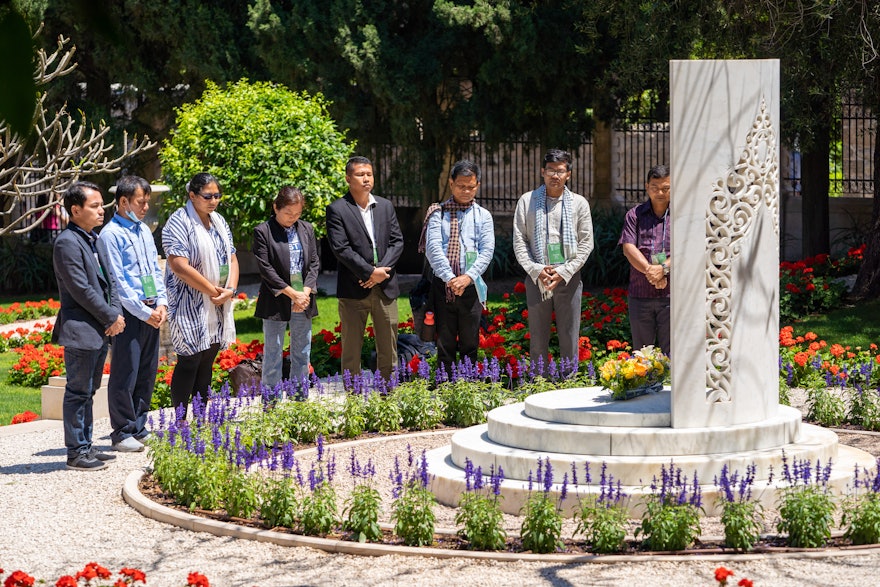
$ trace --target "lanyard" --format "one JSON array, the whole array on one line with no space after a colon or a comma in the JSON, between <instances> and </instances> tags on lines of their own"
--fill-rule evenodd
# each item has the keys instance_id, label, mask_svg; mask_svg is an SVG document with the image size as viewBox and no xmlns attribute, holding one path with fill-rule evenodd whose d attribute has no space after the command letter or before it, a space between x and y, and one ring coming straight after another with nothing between
<instances>
[{"instance_id":1,"label":"lanyard","mask_svg":"<svg viewBox=\"0 0 880 587\"><path fill-rule=\"evenodd\" d=\"M669 212L668 207L663 217L662 226L662 230L661 239L659 242L659 248L665 253L665 242L668 214ZM651 248L652 255L658 252L656 246L657 244L656 239L651 240L656 240L652 244L652 250ZM652 231L653 234L653 228Z\"/></svg>"},{"instance_id":2,"label":"lanyard","mask_svg":"<svg viewBox=\"0 0 880 587\"><path fill-rule=\"evenodd\" d=\"M142 246L143 252L143 256L142 258L134 239L131 234L131 230L127 228L114 216L113 221L117 223L123 230L134 251L135 258L141 275L146 275L152 273L144 268L149 266L147 247L138 231L138 239Z\"/></svg>"}]
</instances>

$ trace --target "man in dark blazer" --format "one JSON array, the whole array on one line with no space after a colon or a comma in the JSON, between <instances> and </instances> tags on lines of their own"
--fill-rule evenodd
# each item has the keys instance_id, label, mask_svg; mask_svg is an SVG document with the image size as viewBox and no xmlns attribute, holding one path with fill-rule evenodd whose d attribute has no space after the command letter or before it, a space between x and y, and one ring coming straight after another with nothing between
<instances>
[{"instance_id":1,"label":"man in dark blazer","mask_svg":"<svg viewBox=\"0 0 880 587\"><path fill-rule=\"evenodd\" d=\"M254 229L253 252L258 265L261 281L254 317L262 318L265 343L261 381L265 385L273 389L282 378L282 353L286 323L290 329L290 354L291 366L290 379L300 386L308 376L311 342L311 321L318 313L316 301L317 281L320 268L317 242L312 225L300 217L304 208L305 198L300 189L284 185L273 203L274 215ZM291 258L291 250L301 254L301 262Z\"/></svg>"},{"instance_id":2,"label":"man in dark blazer","mask_svg":"<svg viewBox=\"0 0 880 587\"><path fill-rule=\"evenodd\" d=\"M95 228L102 226L104 214L103 198L97 185L86 182L76 182L64 193L64 205L70 217L69 225L56 239L53 252L53 264L59 287L61 305L53 332L52 341L64 346L64 358L67 376L63 405L64 438L67 451L67 468L74 470L96 470L106 467L105 462L116 457L96 451L92 444L93 415L92 410L94 393L100 385L110 337L121 333L125 324L117 291L109 273L111 266L103 248L98 249Z\"/></svg>"},{"instance_id":3,"label":"man in dark blazer","mask_svg":"<svg viewBox=\"0 0 880 587\"><path fill-rule=\"evenodd\" d=\"M354 374L359 373L364 332L368 316L372 316L376 343L377 367L383 378L389 378L397 362L397 327L398 321L397 298L400 292L395 267L403 251L403 239L394 208L390 201L372 194L373 182L372 163L366 157L351 157L346 166L346 179L350 192L327 207L326 215L327 231L330 246L339 263L337 279L337 294L342 331L342 369Z\"/></svg>"}]
</instances>

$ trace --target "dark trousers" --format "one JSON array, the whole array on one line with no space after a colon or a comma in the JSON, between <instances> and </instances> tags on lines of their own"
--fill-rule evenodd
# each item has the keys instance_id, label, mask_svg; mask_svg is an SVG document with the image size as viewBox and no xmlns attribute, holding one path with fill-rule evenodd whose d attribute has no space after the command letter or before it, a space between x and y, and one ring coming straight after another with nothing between
<instances>
[{"instance_id":1,"label":"dark trousers","mask_svg":"<svg viewBox=\"0 0 880 587\"><path fill-rule=\"evenodd\" d=\"M63 417L64 436L68 459L73 459L80 455L88 453L92 445L93 415L93 396L101 383L104 363L108 350L107 342L98 350L79 349L70 347L64 347L64 358L66 370L66 383L62 409Z\"/></svg>"},{"instance_id":2,"label":"dark trousers","mask_svg":"<svg viewBox=\"0 0 880 587\"><path fill-rule=\"evenodd\" d=\"M633 350L639 350L645 346L654 345L660 348L664 354L671 357L670 334L671 327L670 320L670 298L644 298L628 297L630 323L633 341Z\"/></svg>"},{"instance_id":3,"label":"dark trousers","mask_svg":"<svg viewBox=\"0 0 880 587\"><path fill-rule=\"evenodd\" d=\"M159 329L155 328L124 310L125 330L114 338L110 372L108 384L108 406L112 428L111 441L115 443L132 436L141 437L146 435L146 421L156 380L159 348Z\"/></svg>"},{"instance_id":4,"label":"dark trousers","mask_svg":"<svg viewBox=\"0 0 880 587\"><path fill-rule=\"evenodd\" d=\"M171 384L171 393L172 405L176 410L180 405L184 406L184 418L186 415L186 409L192 398L198 393L203 401L207 401L208 395L211 389L212 371L213 363L220 349L220 343L210 345L208 349L190 356L178 355L178 361L173 372Z\"/></svg>"},{"instance_id":5,"label":"dark trousers","mask_svg":"<svg viewBox=\"0 0 880 587\"><path fill-rule=\"evenodd\" d=\"M482 308L475 285L468 286L461 296L456 296L452 303L446 302L446 284L435 276L433 280L431 293L437 336L438 366L442 365L447 373L451 373L452 365L468 356L473 363L476 363L479 344L479 330Z\"/></svg>"}]
</instances>

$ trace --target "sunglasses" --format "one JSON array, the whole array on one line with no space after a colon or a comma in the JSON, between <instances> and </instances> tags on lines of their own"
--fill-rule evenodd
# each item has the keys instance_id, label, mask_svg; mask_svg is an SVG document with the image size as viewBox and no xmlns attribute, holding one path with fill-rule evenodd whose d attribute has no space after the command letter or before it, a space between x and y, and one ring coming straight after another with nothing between
<instances>
[{"instance_id":1,"label":"sunglasses","mask_svg":"<svg viewBox=\"0 0 880 587\"><path fill-rule=\"evenodd\" d=\"M204 199L207 200L215 199L216 200L220 200L222 196L222 194L218 192L219 193L199 193L198 195Z\"/></svg>"}]
</instances>

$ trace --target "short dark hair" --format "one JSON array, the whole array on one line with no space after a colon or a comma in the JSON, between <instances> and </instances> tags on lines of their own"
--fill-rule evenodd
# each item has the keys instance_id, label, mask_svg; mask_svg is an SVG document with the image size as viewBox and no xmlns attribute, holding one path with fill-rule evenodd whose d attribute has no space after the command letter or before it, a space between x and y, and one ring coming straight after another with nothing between
<instances>
[{"instance_id":1,"label":"short dark hair","mask_svg":"<svg viewBox=\"0 0 880 587\"><path fill-rule=\"evenodd\" d=\"M279 210L288 206L298 204L305 201L305 197L300 189L292 186L283 186L279 191L273 203L274 207Z\"/></svg>"},{"instance_id":2,"label":"short dark hair","mask_svg":"<svg viewBox=\"0 0 880 587\"><path fill-rule=\"evenodd\" d=\"M653 166L648 172L646 179L646 183L650 182L653 179L662 179L666 178L670 176L670 172L668 167L663 164Z\"/></svg>"},{"instance_id":3,"label":"short dark hair","mask_svg":"<svg viewBox=\"0 0 880 587\"><path fill-rule=\"evenodd\" d=\"M550 149L544 154L542 165L542 169L545 168L548 163L564 162L566 165L567 171L571 171L572 163L572 158L569 152L559 149Z\"/></svg>"},{"instance_id":4,"label":"short dark hair","mask_svg":"<svg viewBox=\"0 0 880 587\"><path fill-rule=\"evenodd\" d=\"M455 162L451 169L450 176L453 181L460 176L468 177L475 176L478 183L481 181L481 170L478 164L469 160L466 159Z\"/></svg>"},{"instance_id":5,"label":"short dark hair","mask_svg":"<svg viewBox=\"0 0 880 587\"><path fill-rule=\"evenodd\" d=\"M204 187L214 182L220 190L219 182L214 175L206 172L202 172L193 176L189 182L187 182L186 187L187 194L192 193L199 194Z\"/></svg>"},{"instance_id":6,"label":"short dark hair","mask_svg":"<svg viewBox=\"0 0 880 587\"><path fill-rule=\"evenodd\" d=\"M122 197L130 198L135 195L137 190L141 189L145 195L151 195L151 187L148 181L142 177L131 175L121 177L117 180L115 197L117 205Z\"/></svg>"},{"instance_id":7,"label":"short dark hair","mask_svg":"<svg viewBox=\"0 0 880 587\"><path fill-rule=\"evenodd\" d=\"M83 207L87 198L87 191L94 190L103 196L99 186L91 182L83 181L77 181L67 188L63 197L63 204L68 214L72 216L72 208L74 205Z\"/></svg>"},{"instance_id":8,"label":"short dark hair","mask_svg":"<svg viewBox=\"0 0 880 587\"><path fill-rule=\"evenodd\" d=\"M356 165L370 165L372 168L372 163L367 157L361 156L353 156L348 159L345 169L345 174L347 175L351 173Z\"/></svg>"}]
</instances>

